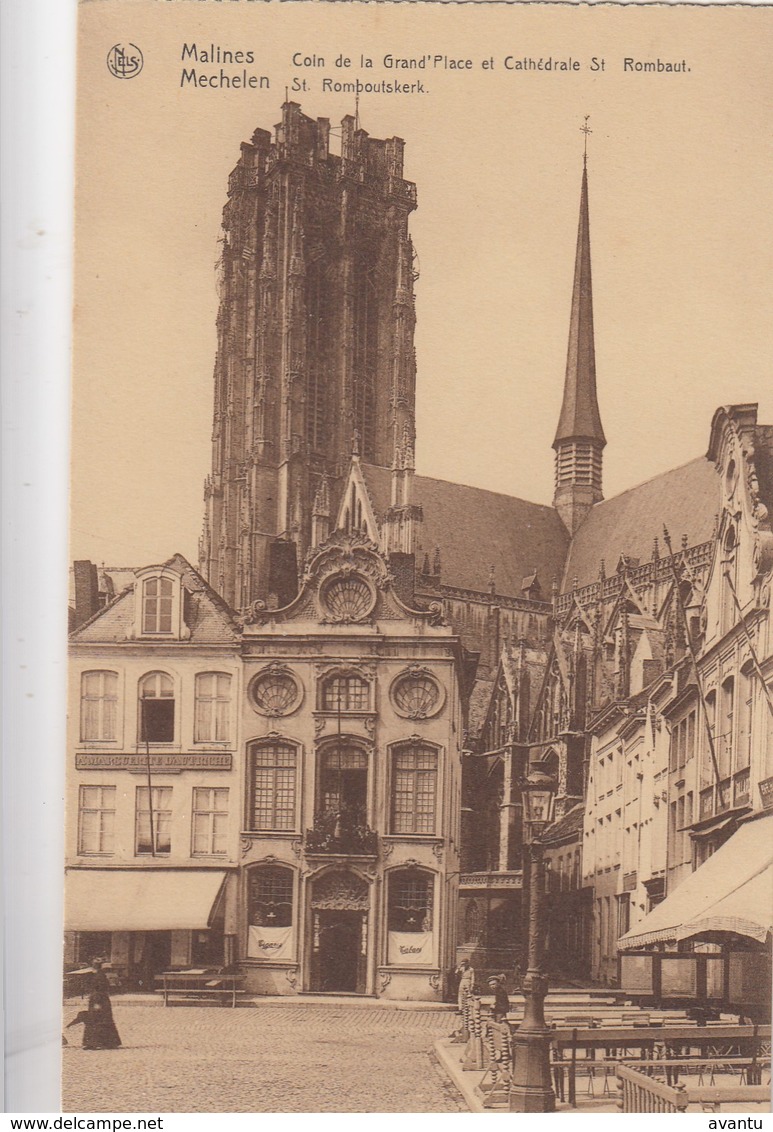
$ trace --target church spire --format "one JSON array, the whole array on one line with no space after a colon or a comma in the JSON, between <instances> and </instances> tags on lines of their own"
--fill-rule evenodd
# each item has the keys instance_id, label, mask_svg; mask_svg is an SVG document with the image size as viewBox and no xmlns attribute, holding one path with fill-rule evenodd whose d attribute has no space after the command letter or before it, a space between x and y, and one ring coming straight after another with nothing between
<instances>
[{"instance_id":1,"label":"church spire","mask_svg":"<svg viewBox=\"0 0 773 1132\"><path fill-rule=\"evenodd\" d=\"M584 154L579 220L566 371L562 406L553 446L556 453L556 471L554 504L570 533L574 533L591 507L603 498L601 482L603 448L606 444L597 401L589 224L587 158ZM587 140L587 119L583 128Z\"/></svg>"}]
</instances>

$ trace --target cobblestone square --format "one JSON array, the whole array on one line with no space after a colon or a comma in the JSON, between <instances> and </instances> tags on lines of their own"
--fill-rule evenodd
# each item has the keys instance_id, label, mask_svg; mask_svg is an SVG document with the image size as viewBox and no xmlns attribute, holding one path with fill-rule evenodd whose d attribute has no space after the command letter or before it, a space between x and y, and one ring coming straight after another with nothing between
<instances>
[{"instance_id":1,"label":"cobblestone square","mask_svg":"<svg viewBox=\"0 0 773 1132\"><path fill-rule=\"evenodd\" d=\"M443 1011L292 1003L232 1009L202 1006L155 1007L116 1000L112 1004L124 1047L118 1051L81 1050L79 1029L67 1030L69 1045L63 1049L63 1110L69 1112L467 1112L466 1104L434 1058L433 1041L453 1029L454 1015ZM73 1002L65 1009L65 1022L76 1012Z\"/></svg>"}]
</instances>

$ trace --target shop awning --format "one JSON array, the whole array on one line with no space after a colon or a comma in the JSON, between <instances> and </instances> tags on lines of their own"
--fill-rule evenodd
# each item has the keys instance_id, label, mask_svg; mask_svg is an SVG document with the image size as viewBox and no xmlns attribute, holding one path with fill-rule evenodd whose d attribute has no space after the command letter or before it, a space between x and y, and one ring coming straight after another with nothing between
<instances>
[{"instance_id":1,"label":"shop awning","mask_svg":"<svg viewBox=\"0 0 773 1132\"><path fill-rule=\"evenodd\" d=\"M219 870L154 870L68 869L65 884L65 929L79 931L121 931L199 929L208 928L216 911L227 873Z\"/></svg>"},{"instance_id":2,"label":"shop awning","mask_svg":"<svg viewBox=\"0 0 773 1132\"><path fill-rule=\"evenodd\" d=\"M771 922L773 871L773 814L747 822L697 870L689 876L641 922L618 940L618 949L625 951L664 941L682 939L709 931L735 931L756 939L764 939ZM695 926L707 924L710 917L714 926Z\"/></svg>"},{"instance_id":3,"label":"shop awning","mask_svg":"<svg viewBox=\"0 0 773 1132\"><path fill-rule=\"evenodd\" d=\"M766 865L760 872L734 891L710 906L678 930L677 940L713 932L733 932L753 938L764 944L769 932L773 930L773 865Z\"/></svg>"}]
</instances>

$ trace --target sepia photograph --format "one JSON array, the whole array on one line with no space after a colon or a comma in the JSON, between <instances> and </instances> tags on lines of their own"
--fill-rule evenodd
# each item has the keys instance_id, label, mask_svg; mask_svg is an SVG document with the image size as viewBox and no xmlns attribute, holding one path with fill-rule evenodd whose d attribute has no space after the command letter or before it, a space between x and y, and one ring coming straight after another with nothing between
<instances>
[{"instance_id":1,"label":"sepia photograph","mask_svg":"<svg viewBox=\"0 0 773 1132\"><path fill-rule=\"evenodd\" d=\"M62 1103L65 1111L224 1113L769 1113L772 930L773 926L773 452L770 8L293 3L85 0L79 5L66 802Z\"/></svg>"}]
</instances>

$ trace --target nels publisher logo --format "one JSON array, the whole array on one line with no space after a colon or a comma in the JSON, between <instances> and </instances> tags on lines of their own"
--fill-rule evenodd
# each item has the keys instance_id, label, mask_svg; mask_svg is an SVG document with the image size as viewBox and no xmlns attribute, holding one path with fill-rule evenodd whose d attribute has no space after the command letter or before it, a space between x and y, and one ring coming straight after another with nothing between
<instances>
[{"instance_id":1,"label":"nels publisher logo","mask_svg":"<svg viewBox=\"0 0 773 1132\"><path fill-rule=\"evenodd\" d=\"M144 61L142 52L136 45L129 43L127 44L117 44L112 47L107 56L107 66L113 76L120 79L130 79L136 77L142 70Z\"/></svg>"}]
</instances>

